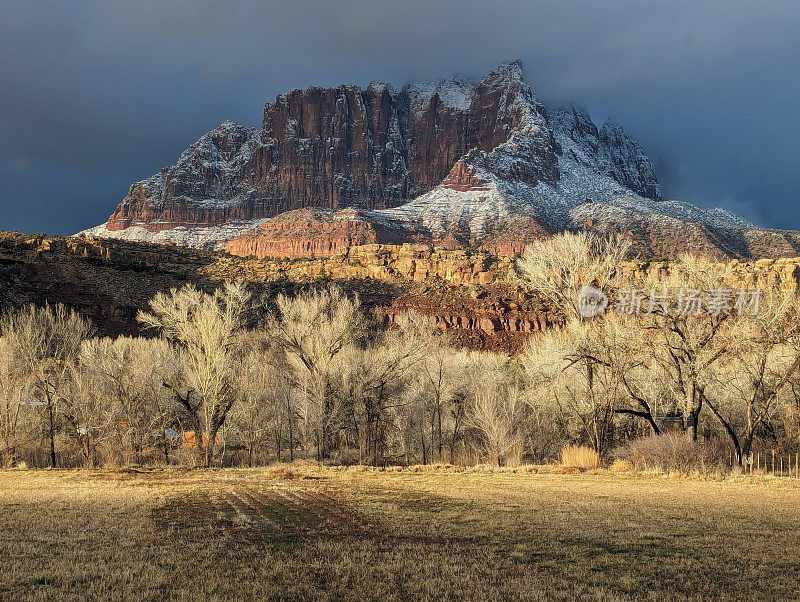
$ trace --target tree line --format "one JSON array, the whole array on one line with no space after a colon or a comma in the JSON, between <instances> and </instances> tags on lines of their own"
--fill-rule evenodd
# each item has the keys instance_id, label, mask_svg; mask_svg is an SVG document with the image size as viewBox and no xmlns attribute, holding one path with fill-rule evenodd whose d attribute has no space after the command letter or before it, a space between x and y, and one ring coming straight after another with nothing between
<instances>
[{"instance_id":1,"label":"tree line","mask_svg":"<svg viewBox=\"0 0 800 602\"><path fill-rule=\"evenodd\" d=\"M510 465L554 459L568 443L587 445L608 459L630 439L680 432L690 441L721 441L737 464L761 446L796 451L800 440L800 324L796 296L774 288L762 291L759 312L744 317L731 312L608 311L587 318L579 300L586 284L610 298L625 283L618 267L630 249L626 240L584 232L566 233L534 243L516 265L522 284L558 307L568 317L563 327L532 334L524 351L514 356L453 348L430 319L412 310L388 327L362 309L359 299L330 284L278 298L254 320L252 311L260 305L242 283L228 282L212 293L189 286L156 295L137 319L158 337L98 337L89 320L59 305L6 311L0 319L0 462L7 466L87 466L135 464L252 465L303 458L332 463L391 464L437 463ZM650 284L658 290L727 290L731 266L685 254Z\"/></svg>"}]
</instances>

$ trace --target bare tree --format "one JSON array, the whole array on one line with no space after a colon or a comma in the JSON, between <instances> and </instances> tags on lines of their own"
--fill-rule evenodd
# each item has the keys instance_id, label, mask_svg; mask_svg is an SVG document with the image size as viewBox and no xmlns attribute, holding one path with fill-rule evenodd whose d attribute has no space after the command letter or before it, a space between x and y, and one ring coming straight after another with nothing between
<instances>
[{"instance_id":1,"label":"bare tree","mask_svg":"<svg viewBox=\"0 0 800 602\"><path fill-rule=\"evenodd\" d=\"M520 358L528 376L531 389L530 401L537 405L547 400L552 402L551 407L560 414L561 422L568 438L588 443L599 453L603 453L612 441L615 411L622 391L622 385L619 372L614 369L608 356L608 342L605 331L597 325L574 322L562 329L543 333L531 341Z\"/></svg>"},{"instance_id":2,"label":"bare tree","mask_svg":"<svg viewBox=\"0 0 800 602\"><path fill-rule=\"evenodd\" d=\"M234 358L237 351L236 337L244 322L243 314L251 296L242 283L226 282L223 288L209 294L187 285L180 289L172 289L169 294L158 293L150 303L151 313L140 312L138 318L144 325L162 330L163 336L177 346L182 358L187 388L183 391L175 381L170 384L176 400L185 410L194 429L195 445L203 454L205 466L211 466L215 456L218 435L236 398L236 375L234 369Z\"/></svg>"},{"instance_id":3,"label":"bare tree","mask_svg":"<svg viewBox=\"0 0 800 602\"><path fill-rule=\"evenodd\" d=\"M524 256L517 261L517 268L532 291L549 300L564 312L569 321L582 321L579 302L579 292L585 285L591 285L602 291L608 292L609 285L630 248L630 242L627 238L603 236L590 231L583 231L576 233L566 232L534 242L527 247Z\"/></svg>"},{"instance_id":4,"label":"bare tree","mask_svg":"<svg viewBox=\"0 0 800 602\"><path fill-rule=\"evenodd\" d=\"M341 388L352 401L352 413L359 443L359 459L362 464L377 464L386 457L392 439L399 436L398 419L407 407L404 394L412 370L417 370L429 348L429 337L425 330L431 323L415 312L400 316L399 329L389 330L364 347L351 346L341 363L343 384Z\"/></svg>"},{"instance_id":5,"label":"bare tree","mask_svg":"<svg viewBox=\"0 0 800 602\"><path fill-rule=\"evenodd\" d=\"M174 353L165 340L121 337L113 340L107 338L90 340L85 343L80 356L81 378L94 380L96 388L103 392L105 411L113 416L113 431L126 451L130 462L143 463L145 449L149 446L158 446L165 450L165 429L171 425L175 416L171 398L162 384L173 380L178 370Z\"/></svg>"},{"instance_id":6,"label":"bare tree","mask_svg":"<svg viewBox=\"0 0 800 602\"><path fill-rule=\"evenodd\" d=\"M272 317L269 329L292 371L294 384L300 394L299 412L303 418L306 432L313 436L318 460L328 459L335 444L334 438L346 417L334 387L338 369L337 360L344 349L355 342L361 335L363 321L358 298L350 299L336 285L326 288L305 293L293 298L281 295L277 298L278 314Z\"/></svg>"},{"instance_id":7,"label":"bare tree","mask_svg":"<svg viewBox=\"0 0 800 602\"><path fill-rule=\"evenodd\" d=\"M25 390L25 378L14 367L7 341L0 337L0 466L12 466L16 463L20 449L33 435L27 410L23 403L23 397Z\"/></svg>"},{"instance_id":8,"label":"bare tree","mask_svg":"<svg viewBox=\"0 0 800 602\"><path fill-rule=\"evenodd\" d=\"M471 427L486 458L499 466L518 464L522 459L524 441L525 413L526 406L521 388L521 383L515 369L508 359L495 354L472 354L469 371L470 389L471 391L467 415L467 423Z\"/></svg>"},{"instance_id":9,"label":"bare tree","mask_svg":"<svg viewBox=\"0 0 800 602\"><path fill-rule=\"evenodd\" d=\"M727 351L726 336L731 313L709 311L697 304L702 302L700 295L710 291L726 289L729 265L717 263L709 259L684 254L666 273L662 274L657 284L658 288L678 295L677 307L670 311L656 311L643 315L639 325L649 330L655 341L653 348L655 355L685 417L687 432L691 439L697 440L699 419L704 403L708 401L707 389L713 378L715 366Z\"/></svg>"},{"instance_id":10,"label":"bare tree","mask_svg":"<svg viewBox=\"0 0 800 602\"><path fill-rule=\"evenodd\" d=\"M414 352L420 359L414 363L414 378L405 383L408 400L404 407L406 414L405 419L408 427L406 448L419 450L422 462L426 464L434 460L441 462L448 461L444 452L453 450L454 442L463 423L463 404L468 383L465 377L469 355L450 346L442 335L433 319L412 310L400 317L400 326L408 341L413 341Z\"/></svg>"},{"instance_id":11,"label":"bare tree","mask_svg":"<svg viewBox=\"0 0 800 602\"><path fill-rule=\"evenodd\" d=\"M103 383L95 373L84 369L80 364L75 364L59 390L60 402L60 412L64 420L64 427L79 445L84 467L88 468L97 465L97 449L99 445L113 437L117 414L115 405L106 395ZM86 341L90 346L93 340Z\"/></svg>"},{"instance_id":12,"label":"bare tree","mask_svg":"<svg viewBox=\"0 0 800 602\"><path fill-rule=\"evenodd\" d=\"M636 323L621 319L613 314L609 314L603 321L603 334L601 351L598 355L614 373L620 385L619 392L619 400L614 409L615 414L637 418L645 421L654 435L660 434L661 429L657 418L664 416L676 404L670 403L671 393L665 381L663 369L655 359L657 351L654 347L655 341L650 331Z\"/></svg>"},{"instance_id":13,"label":"bare tree","mask_svg":"<svg viewBox=\"0 0 800 602\"><path fill-rule=\"evenodd\" d=\"M296 413L294 407L293 390L286 365L279 362L273 350L260 348L259 341L252 341L248 345L253 350L244 357L240 368L243 379L241 391L241 400L231 417L231 423L247 452L247 461L249 466L255 465L259 459L266 456L266 451L270 443L274 446L275 458L280 462L283 458L283 450L287 451L290 459L294 459L294 444L296 440Z\"/></svg>"},{"instance_id":14,"label":"bare tree","mask_svg":"<svg viewBox=\"0 0 800 602\"><path fill-rule=\"evenodd\" d=\"M59 391L68 377L78 357L83 341L93 335L93 328L89 321L72 310L68 310L62 305L39 307L31 305L24 309L5 313L0 320L0 335L5 341L13 370L30 384L30 391L44 406L47 438L49 442L50 465L56 467L56 453L55 442L58 426L58 415Z\"/></svg>"},{"instance_id":15,"label":"bare tree","mask_svg":"<svg viewBox=\"0 0 800 602\"><path fill-rule=\"evenodd\" d=\"M466 355L453 349L438 337L430 346L421 367L420 374L424 383L424 397L429 446L430 450L424 455L432 457L435 453L439 462L444 461L444 447L456 436L453 420L460 413L456 410L463 402L466 383L463 376L466 365Z\"/></svg>"},{"instance_id":16,"label":"bare tree","mask_svg":"<svg viewBox=\"0 0 800 602\"><path fill-rule=\"evenodd\" d=\"M777 290L765 290L762 295L759 312L753 316L739 317L732 326L726 341L728 352L722 362L717 362L715 372L716 377L705 392L706 402L729 438L739 462L750 455L757 430L774 431L773 419L777 412L780 393L788 387L800 368L800 322L797 318L798 307L796 298Z\"/></svg>"}]
</instances>

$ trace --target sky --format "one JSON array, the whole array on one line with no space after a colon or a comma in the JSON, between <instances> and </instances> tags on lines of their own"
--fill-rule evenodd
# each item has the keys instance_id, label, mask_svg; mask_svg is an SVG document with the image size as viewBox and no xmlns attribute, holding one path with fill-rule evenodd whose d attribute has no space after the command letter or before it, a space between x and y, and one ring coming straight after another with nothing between
<instances>
[{"instance_id":1,"label":"sky","mask_svg":"<svg viewBox=\"0 0 800 602\"><path fill-rule=\"evenodd\" d=\"M132 183L174 163L185 148L226 119L258 127L265 103L284 91L311 85L366 84L376 79L400 86L407 82L442 78L457 73L476 80L506 60L521 59L537 98L551 105L570 102L585 107L597 122L613 115L643 146L655 164L665 196L708 207L723 206L766 227L800 229L800 76L800 4L795 0L618 1L406 0L398 2L371 0L241 2L213 0L62 0L0 0L0 229L67 234L104 222Z\"/></svg>"}]
</instances>

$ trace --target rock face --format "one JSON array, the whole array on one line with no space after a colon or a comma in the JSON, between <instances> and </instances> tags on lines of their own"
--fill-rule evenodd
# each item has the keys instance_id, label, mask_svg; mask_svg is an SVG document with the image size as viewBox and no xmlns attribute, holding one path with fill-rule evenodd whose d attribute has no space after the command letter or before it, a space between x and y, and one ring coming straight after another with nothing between
<instances>
[{"instance_id":1,"label":"rock face","mask_svg":"<svg viewBox=\"0 0 800 602\"><path fill-rule=\"evenodd\" d=\"M797 255L800 250L800 233L787 231L767 231L721 208L706 210L684 202L663 200L653 165L640 145L613 119L598 128L586 111L572 106L545 108L536 98L517 61L499 67L475 84L458 77L427 84L410 84L399 90L375 81L364 90L350 84L328 89L312 87L280 95L265 107L260 130L226 122L204 136L183 153L176 164L134 185L106 223L84 232L98 236L228 250L232 254L290 258L330 256L347 247L363 244L421 243L449 248L474 247L509 256L522 252L528 242L560 231L586 228L632 237L635 252L652 258L673 256L686 250L717 257L755 258Z\"/></svg>"},{"instance_id":2,"label":"rock face","mask_svg":"<svg viewBox=\"0 0 800 602\"><path fill-rule=\"evenodd\" d=\"M273 103L266 103L261 131L228 122L208 133L183 153L176 165L134 185L106 224L110 232L138 225L152 231L199 224L216 225L232 220L243 221L274 216L282 212L308 206L333 209L354 206L371 209L393 207L438 185L460 157L472 148L491 150L508 139L511 131L526 131L534 140L537 176L553 183L558 177L556 150L546 125L543 107L537 103L516 61L495 70L474 86L459 78L425 85L409 85L396 93L390 86L373 81L364 91L350 84L328 89L312 87L279 95Z\"/></svg>"},{"instance_id":3,"label":"rock face","mask_svg":"<svg viewBox=\"0 0 800 602\"><path fill-rule=\"evenodd\" d=\"M329 210L308 208L284 213L253 230L227 243L226 249L231 255L296 259L305 257L318 258L329 257L349 247L378 243L385 244L397 244L404 242L393 229L359 218L356 210L347 210L337 213Z\"/></svg>"},{"instance_id":4,"label":"rock face","mask_svg":"<svg viewBox=\"0 0 800 602\"><path fill-rule=\"evenodd\" d=\"M573 105L551 109L549 113L549 123L556 132L565 158L595 169L643 197L654 199L661 199L661 192L653 165L638 142L631 138L621 125L609 118L599 131L586 111Z\"/></svg>"},{"instance_id":5,"label":"rock face","mask_svg":"<svg viewBox=\"0 0 800 602\"><path fill-rule=\"evenodd\" d=\"M334 209L353 207L369 210L392 208L436 188L472 148L489 152L510 141L518 148L513 175L533 187L540 182L552 186L560 180L559 155L562 150L549 128L546 109L537 101L517 61L502 65L474 85L459 77L428 84L411 84L398 91L375 81L364 90L350 84L328 89L311 87L281 95L266 105L260 130L226 122L205 135L183 153L176 164L143 181L134 183L107 223L93 233L125 238L207 245L229 233L231 223L245 230L255 227L254 222L303 207ZM628 148L622 135L613 175L642 195L658 189L650 163L626 163ZM192 238L170 233L172 229L211 228L228 224L229 230Z\"/></svg>"},{"instance_id":6,"label":"rock face","mask_svg":"<svg viewBox=\"0 0 800 602\"><path fill-rule=\"evenodd\" d=\"M225 122L216 129L206 134L182 154L177 164L147 179L133 184L125 198L110 217L107 226L110 231L122 230L135 225L142 225L154 232L171 229L177 226L206 225L217 225L233 220L249 220L261 216L264 211L248 182L252 181L252 163L255 152L258 147L256 130L229 122Z\"/></svg>"},{"instance_id":7,"label":"rock face","mask_svg":"<svg viewBox=\"0 0 800 602\"><path fill-rule=\"evenodd\" d=\"M560 318L516 283L505 280L513 265L484 252L433 250L423 245L367 245L343 250L329 258L288 261L242 258L199 250L88 237L45 237L0 232L0 311L30 303L63 303L90 317L103 335L145 334L135 316L156 293L191 283L207 291L219 287L225 279L243 279L256 297L270 304L277 293L293 294L303 288L334 279L348 294L358 294L366 312L390 324L411 307L430 316L440 328L449 332L454 343L474 348L510 351L519 350L529 333L557 323Z\"/></svg>"},{"instance_id":8,"label":"rock face","mask_svg":"<svg viewBox=\"0 0 800 602\"><path fill-rule=\"evenodd\" d=\"M228 279L243 279L257 298L269 303L278 292L291 294L307 286L332 280L348 292L358 294L367 312L374 312L386 323L396 322L402 313L412 308L427 315L459 345L512 352L519 350L532 333L562 324L564 319L544 301L531 294L515 275L515 262L486 251L458 249L449 250L414 244L392 245L371 244L341 249L329 257L289 261L246 258L192 249L86 237L61 238L0 233L0 311L30 303L63 303L90 317L104 335L144 334L135 317L155 294L190 283L209 291ZM776 287L795 294L800 293L800 258L731 263L730 284L735 287L752 288ZM660 273L673 268L674 262L628 262L620 266L621 283L652 284Z\"/></svg>"}]
</instances>

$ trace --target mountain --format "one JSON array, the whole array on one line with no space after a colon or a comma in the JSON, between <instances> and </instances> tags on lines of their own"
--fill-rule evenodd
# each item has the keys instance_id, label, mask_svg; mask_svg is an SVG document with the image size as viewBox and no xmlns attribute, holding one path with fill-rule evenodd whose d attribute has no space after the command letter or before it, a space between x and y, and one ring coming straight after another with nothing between
<instances>
[{"instance_id":1,"label":"mountain","mask_svg":"<svg viewBox=\"0 0 800 602\"><path fill-rule=\"evenodd\" d=\"M586 112L573 106L547 108L537 100L517 60L499 67L474 84L460 77L424 84L410 84L397 91L387 84L373 82L364 90L350 84L328 89L312 87L287 93L266 104L260 131L227 121L204 136L183 153L175 165L133 185L105 224L83 232L91 235L210 248L225 248L234 254L284 257L329 256L343 247L367 243L421 242L445 247L478 246L507 256L523 250L528 241L566 229L591 228L630 235L641 254L663 256L687 249L709 254L743 257L799 254L800 244L797 233L757 230L755 225L723 209L705 210L685 202L663 200L653 165L640 145L613 119L598 128Z\"/></svg>"}]
</instances>

